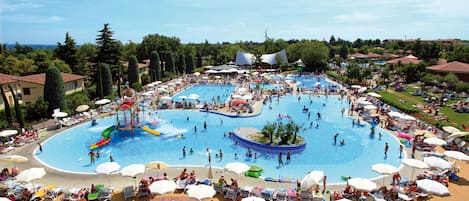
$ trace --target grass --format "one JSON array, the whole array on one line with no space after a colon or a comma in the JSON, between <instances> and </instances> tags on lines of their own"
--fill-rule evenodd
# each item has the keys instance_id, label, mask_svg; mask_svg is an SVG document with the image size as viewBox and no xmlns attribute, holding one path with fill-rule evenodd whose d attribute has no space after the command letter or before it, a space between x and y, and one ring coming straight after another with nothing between
<instances>
[{"instance_id":1,"label":"grass","mask_svg":"<svg viewBox=\"0 0 469 201\"><path fill-rule=\"evenodd\" d=\"M413 96L408 92L397 92L390 90L386 91L388 92L382 91L378 91L383 97L383 101L396 107L406 112L406 110L411 110L415 112L410 112L416 117L427 122L437 126L443 126L448 125L457 127L462 128L461 126L462 124L469 125L469 113L457 113L452 109L448 107L441 107L439 116L447 117L449 122L435 120L433 116L417 108L415 108L411 105L422 104L427 104L421 97L417 96ZM399 102L399 100L403 100L406 102Z\"/></svg>"}]
</instances>

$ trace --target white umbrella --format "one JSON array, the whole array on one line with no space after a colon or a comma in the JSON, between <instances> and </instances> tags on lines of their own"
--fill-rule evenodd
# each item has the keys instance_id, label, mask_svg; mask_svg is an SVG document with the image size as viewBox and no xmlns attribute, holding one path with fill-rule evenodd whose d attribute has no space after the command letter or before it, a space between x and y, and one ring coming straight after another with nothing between
<instances>
[{"instance_id":1,"label":"white umbrella","mask_svg":"<svg viewBox=\"0 0 469 201\"><path fill-rule=\"evenodd\" d=\"M253 196L249 196L251 197L242 198L242 200L240 201L265 201L265 200L264 198Z\"/></svg>"},{"instance_id":2,"label":"white umbrella","mask_svg":"<svg viewBox=\"0 0 469 201\"><path fill-rule=\"evenodd\" d=\"M362 93L366 91L367 89L367 87L362 87L356 91L360 92L358 93Z\"/></svg>"},{"instance_id":3,"label":"white umbrella","mask_svg":"<svg viewBox=\"0 0 469 201\"><path fill-rule=\"evenodd\" d=\"M367 191L369 192L374 190L377 189L377 184L372 181L368 179L360 178L352 178L347 181L349 185L353 187L358 190Z\"/></svg>"},{"instance_id":4,"label":"white umbrella","mask_svg":"<svg viewBox=\"0 0 469 201\"><path fill-rule=\"evenodd\" d=\"M413 179L414 173L414 168L424 169L429 168L428 164L427 164L424 162L419 160L413 159L405 159L401 162L404 164L412 168L412 172L411 179Z\"/></svg>"},{"instance_id":5,"label":"white umbrella","mask_svg":"<svg viewBox=\"0 0 469 201\"><path fill-rule=\"evenodd\" d=\"M162 96L161 99L164 100L171 100L172 98L168 96Z\"/></svg>"},{"instance_id":6,"label":"white umbrella","mask_svg":"<svg viewBox=\"0 0 469 201\"><path fill-rule=\"evenodd\" d=\"M110 177L109 175L112 173L117 172L119 170L120 166L118 163L114 162L106 162L97 166L96 170L95 168L96 173L101 174L107 174L108 176L108 180L109 186L111 186Z\"/></svg>"},{"instance_id":7,"label":"white umbrella","mask_svg":"<svg viewBox=\"0 0 469 201\"><path fill-rule=\"evenodd\" d=\"M316 82L314 85L314 86L318 86L322 84L320 82Z\"/></svg>"},{"instance_id":8,"label":"white umbrella","mask_svg":"<svg viewBox=\"0 0 469 201\"><path fill-rule=\"evenodd\" d=\"M387 114L391 117L395 117L399 118L403 115L401 113L392 111L393 112L388 112Z\"/></svg>"},{"instance_id":9,"label":"white umbrella","mask_svg":"<svg viewBox=\"0 0 469 201\"><path fill-rule=\"evenodd\" d=\"M364 109L371 110L377 109L377 107L373 105L366 105L365 104Z\"/></svg>"},{"instance_id":10,"label":"white umbrella","mask_svg":"<svg viewBox=\"0 0 469 201\"><path fill-rule=\"evenodd\" d=\"M448 157L458 160L462 160L469 161L469 156L468 156L465 154L461 152L457 151L445 151L444 154L445 155Z\"/></svg>"},{"instance_id":11,"label":"white umbrella","mask_svg":"<svg viewBox=\"0 0 469 201\"><path fill-rule=\"evenodd\" d=\"M201 200L205 198L212 198L216 193L216 192L213 187L214 186L203 185L205 184L200 184L198 185L190 185L188 186L188 190L186 191L189 197L193 197L199 200Z\"/></svg>"},{"instance_id":12,"label":"white umbrella","mask_svg":"<svg viewBox=\"0 0 469 201\"><path fill-rule=\"evenodd\" d=\"M148 91L141 94L144 96L150 96L154 95L154 91Z\"/></svg>"},{"instance_id":13,"label":"white umbrella","mask_svg":"<svg viewBox=\"0 0 469 201\"><path fill-rule=\"evenodd\" d=\"M361 87L360 85L352 85L351 88L358 89L362 88Z\"/></svg>"},{"instance_id":14,"label":"white umbrella","mask_svg":"<svg viewBox=\"0 0 469 201\"><path fill-rule=\"evenodd\" d=\"M447 137L449 139L454 138L461 137L469 135L469 132L456 132L452 134Z\"/></svg>"},{"instance_id":15,"label":"white umbrella","mask_svg":"<svg viewBox=\"0 0 469 201\"><path fill-rule=\"evenodd\" d=\"M222 76L217 76L219 75L213 77L216 79L220 79L221 77Z\"/></svg>"},{"instance_id":16,"label":"white umbrella","mask_svg":"<svg viewBox=\"0 0 469 201\"><path fill-rule=\"evenodd\" d=\"M94 103L97 105L102 105L107 104L111 102L109 99L101 99L97 101Z\"/></svg>"},{"instance_id":17,"label":"white umbrella","mask_svg":"<svg viewBox=\"0 0 469 201\"><path fill-rule=\"evenodd\" d=\"M439 157L431 156L427 157L424 157L423 160L426 163L431 167L435 167L441 169L450 169L452 166L449 162Z\"/></svg>"},{"instance_id":18,"label":"white umbrella","mask_svg":"<svg viewBox=\"0 0 469 201\"><path fill-rule=\"evenodd\" d=\"M122 170L120 172L122 176L134 177L135 186L137 186L136 181L136 175L144 173L146 168L145 165L141 164L132 164L122 168Z\"/></svg>"},{"instance_id":19,"label":"white umbrella","mask_svg":"<svg viewBox=\"0 0 469 201\"><path fill-rule=\"evenodd\" d=\"M249 100L253 98L253 96L249 94L245 94L247 95L242 96L242 99Z\"/></svg>"},{"instance_id":20,"label":"white umbrella","mask_svg":"<svg viewBox=\"0 0 469 201\"><path fill-rule=\"evenodd\" d=\"M369 96L371 96L377 98L381 98L381 95L378 94L374 92L370 92L366 94Z\"/></svg>"},{"instance_id":21,"label":"white umbrella","mask_svg":"<svg viewBox=\"0 0 469 201\"><path fill-rule=\"evenodd\" d=\"M388 164L383 164L382 163L378 164L372 165L371 169L376 172L380 174L386 175L390 175L395 173L398 172L398 168L397 168L393 166ZM383 175L383 179L382 184L384 187L384 181L385 177Z\"/></svg>"},{"instance_id":22,"label":"white umbrella","mask_svg":"<svg viewBox=\"0 0 469 201\"><path fill-rule=\"evenodd\" d=\"M425 138L423 142L427 144L434 145L446 145L447 143L446 141L436 137L431 137L429 138Z\"/></svg>"},{"instance_id":23,"label":"white umbrella","mask_svg":"<svg viewBox=\"0 0 469 201\"><path fill-rule=\"evenodd\" d=\"M156 90L158 91L167 93L170 92L166 89L161 87Z\"/></svg>"},{"instance_id":24,"label":"white umbrella","mask_svg":"<svg viewBox=\"0 0 469 201\"><path fill-rule=\"evenodd\" d=\"M199 72L192 73L196 76L199 76L200 74L200 72Z\"/></svg>"},{"instance_id":25,"label":"white umbrella","mask_svg":"<svg viewBox=\"0 0 469 201\"><path fill-rule=\"evenodd\" d=\"M0 201L11 201L11 200L5 197L0 197Z\"/></svg>"},{"instance_id":26,"label":"white umbrella","mask_svg":"<svg viewBox=\"0 0 469 201\"><path fill-rule=\"evenodd\" d=\"M232 98L235 99L242 99L242 96L240 95L234 94L236 95L232 95Z\"/></svg>"},{"instance_id":27,"label":"white umbrella","mask_svg":"<svg viewBox=\"0 0 469 201\"><path fill-rule=\"evenodd\" d=\"M185 96L180 96L177 98L182 99L187 99L189 97Z\"/></svg>"},{"instance_id":28,"label":"white umbrella","mask_svg":"<svg viewBox=\"0 0 469 201\"><path fill-rule=\"evenodd\" d=\"M439 182L433 180L427 179L421 179L423 180L418 180L416 181L417 185L418 188L426 192L427 193L439 195L439 196L448 195L450 194L448 188Z\"/></svg>"},{"instance_id":29,"label":"white umbrella","mask_svg":"<svg viewBox=\"0 0 469 201\"><path fill-rule=\"evenodd\" d=\"M250 168L247 164L238 162L232 162L227 164L226 164L224 168L229 171L235 172L237 174L241 174L249 170Z\"/></svg>"},{"instance_id":30,"label":"white umbrella","mask_svg":"<svg viewBox=\"0 0 469 201\"><path fill-rule=\"evenodd\" d=\"M83 112L89 109L90 108L89 105L80 105L74 110L77 112Z\"/></svg>"},{"instance_id":31,"label":"white umbrella","mask_svg":"<svg viewBox=\"0 0 469 201\"><path fill-rule=\"evenodd\" d=\"M371 169L376 172L380 174L390 175L395 173L398 172L398 168L397 168L393 166L388 164L383 164L382 163L378 164L372 165Z\"/></svg>"},{"instance_id":32,"label":"white umbrella","mask_svg":"<svg viewBox=\"0 0 469 201\"><path fill-rule=\"evenodd\" d=\"M443 126L442 129L447 132L451 134L459 132L461 132L460 130L454 127L450 126Z\"/></svg>"},{"instance_id":33,"label":"white umbrella","mask_svg":"<svg viewBox=\"0 0 469 201\"><path fill-rule=\"evenodd\" d=\"M335 201L352 201L346 198L343 198Z\"/></svg>"},{"instance_id":34,"label":"white umbrella","mask_svg":"<svg viewBox=\"0 0 469 201\"><path fill-rule=\"evenodd\" d=\"M7 162L13 162L14 164L15 170L16 168L16 163L18 163L27 162L29 159L23 156L17 155L9 155L4 157L0 160Z\"/></svg>"},{"instance_id":35,"label":"white umbrella","mask_svg":"<svg viewBox=\"0 0 469 201\"><path fill-rule=\"evenodd\" d=\"M151 193L159 194L163 194L173 192L176 188L177 184L173 181L167 180L158 180L160 181L153 182L149 187Z\"/></svg>"},{"instance_id":36,"label":"white umbrella","mask_svg":"<svg viewBox=\"0 0 469 201\"><path fill-rule=\"evenodd\" d=\"M34 187L33 179L34 180L39 179L43 177L46 173L44 168L31 168L20 172L16 177L16 179L17 181L32 182Z\"/></svg>"},{"instance_id":37,"label":"white umbrella","mask_svg":"<svg viewBox=\"0 0 469 201\"><path fill-rule=\"evenodd\" d=\"M401 115L403 116L399 117L400 119L412 121L416 120L416 118L412 116L408 115Z\"/></svg>"},{"instance_id":38,"label":"white umbrella","mask_svg":"<svg viewBox=\"0 0 469 201\"><path fill-rule=\"evenodd\" d=\"M54 113L53 112L52 117L56 117L60 118L68 116L68 113L64 112L56 112L58 113Z\"/></svg>"},{"instance_id":39,"label":"white umbrella","mask_svg":"<svg viewBox=\"0 0 469 201\"><path fill-rule=\"evenodd\" d=\"M305 175L305 176L301 181L301 188L304 190L308 189L314 186L315 185L320 185L320 181L322 180L324 176L324 172L322 171L312 171Z\"/></svg>"},{"instance_id":40,"label":"white umbrella","mask_svg":"<svg viewBox=\"0 0 469 201\"><path fill-rule=\"evenodd\" d=\"M202 79L207 80L209 78L207 76L203 76Z\"/></svg>"},{"instance_id":41,"label":"white umbrella","mask_svg":"<svg viewBox=\"0 0 469 201\"><path fill-rule=\"evenodd\" d=\"M372 105L372 103L368 101L360 101L362 102L358 102L358 104L365 105Z\"/></svg>"},{"instance_id":42,"label":"white umbrella","mask_svg":"<svg viewBox=\"0 0 469 201\"><path fill-rule=\"evenodd\" d=\"M208 70L204 72L209 74L213 73L219 73L219 71L213 70Z\"/></svg>"},{"instance_id":43,"label":"white umbrella","mask_svg":"<svg viewBox=\"0 0 469 201\"><path fill-rule=\"evenodd\" d=\"M19 132L16 130L4 130L0 132L0 137L8 137L14 135L15 135Z\"/></svg>"},{"instance_id":44,"label":"white umbrella","mask_svg":"<svg viewBox=\"0 0 469 201\"><path fill-rule=\"evenodd\" d=\"M247 91L247 88L241 87L242 88L238 88L237 91L239 92L243 92Z\"/></svg>"}]
</instances>

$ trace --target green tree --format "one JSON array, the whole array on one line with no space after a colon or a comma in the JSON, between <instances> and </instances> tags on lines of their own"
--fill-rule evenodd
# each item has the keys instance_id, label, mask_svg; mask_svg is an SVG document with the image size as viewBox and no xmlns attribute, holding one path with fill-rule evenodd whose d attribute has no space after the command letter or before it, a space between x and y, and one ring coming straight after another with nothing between
<instances>
[{"instance_id":1,"label":"green tree","mask_svg":"<svg viewBox=\"0 0 469 201\"><path fill-rule=\"evenodd\" d=\"M339 56L343 59L347 59L348 53L348 48L346 44L342 44L340 49L339 50Z\"/></svg>"},{"instance_id":2,"label":"green tree","mask_svg":"<svg viewBox=\"0 0 469 201\"><path fill-rule=\"evenodd\" d=\"M351 65L353 66L349 66L347 70L347 76L352 82L353 84L354 82L354 80L361 81L362 78L360 72L360 68L356 65Z\"/></svg>"},{"instance_id":3,"label":"green tree","mask_svg":"<svg viewBox=\"0 0 469 201\"><path fill-rule=\"evenodd\" d=\"M122 71L120 61L120 54L121 56L120 47L120 43L113 38L113 33L110 28L108 24L104 24L103 30L98 31L101 33L96 37L96 42L98 50L95 59L95 64L101 63L105 63L110 65L111 70L113 79L118 82L117 87L118 85L118 96L121 96L120 92L121 92L120 88L121 84L121 73ZM97 66L94 68L98 68Z\"/></svg>"},{"instance_id":4,"label":"green tree","mask_svg":"<svg viewBox=\"0 0 469 201\"><path fill-rule=\"evenodd\" d=\"M326 68L327 64L328 52L329 54L328 48L322 42L316 41L303 40L299 42L291 45L287 49L288 55L298 55L299 57L289 57L293 60L297 60L300 58L306 66L304 70L312 72L318 72L323 70Z\"/></svg>"},{"instance_id":5,"label":"green tree","mask_svg":"<svg viewBox=\"0 0 469 201\"><path fill-rule=\"evenodd\" d=\"M160 74L161 72L160 58L159 55L157 51L152 51L150 55L150 62L149 66L150 72L150 78L152 82L162 79L161 78Z\"/></svg>"},{"instance_id":6,"label":"green tree","mask_svg":"<svg viewBox=\"0 0 469 201\"><path fill-rule=\"evenodd\" d=\"M27 106L26 113L27 114L26 117L27 120L39 120L42 118L47 117L48 103L44 101L43 97L41 96L39 96L37 100L32 104L28 104Z\"/></svg>"},{"instance_id":7,"label":"green tree","mask_svg":"<svg viewBox=\"0 0 469 201\"><path fill-rule=\"evenodd\" d=\"M276 123L273 123L269 122L265 125L264 126L261 131L263 133L264 137L269 138L270 140L270 144L274 143L273 142L273 138L276 127Z\"/></svg>"},{"instance_id":8,"label":"green tree","mask_svg":"<svg viewBox=\"0 0 469 201\"><path fill-rule=\"evenodd\" d=\"M24 128L25 124L25 122L22 110L21 111L21 107L19 103L18 98L15 92L15 91L11 85L8 85L8 87L12 94L14 102L16 118L17 122L21 128Z\"/></svg>"},{"instance_id":9,"label":"green tree","mask_svg":"<svg viewBox=\"0 0 469 201\"><path fill-rule=\"evenodd\" d=\"M166 60L165 68L165 72L175 72L175 66L174 57L172 52L168 52L166 53L165 62Z\"/></svg>"},{"instance_id":10,"label":"green tree","mask_svg":"<svg viewBox=\"0 0 469 201\"><path fill-rule=\"evenodd\" d=\"M104 98L103 81L103 68L101 67L102 63L98 64L98 69L95 76L96 76L95 80L96 86L96 96L100 98Z\"/></svg>"},{"instance_id":11,"label":"green tree","mask_svg":"<svg viewBox=\"0 0 469 201\"><path fill-rule=\"evenodd\" d=\"M52 114L54 109L56 109L61 108L59 109L64 110L67 108L66 101L64 85L64 82L61 74L58 68L54 67L51 67L46 70L46 74L43 98L44 96L44 101L48 102L48 115Z\"/></svg>"},{"instance_id":12,"label":"green tree","mask_svg":"<svg viewBox=\"0 0 469 201\"><path fill-rule=\"evenodd\" d=\"M79 61L77 55L76 43L75 43L74 39L70 36L69 32L66 32L65 40L64 44L58 43L56 48L55 51L57 57L65 62L70 68L73 73L78 74L83 74L83 69L79 68L79 64L78 66Z\"/></svg>"},{"instance_id":13,"label":"green tree","mask_svg":"<svg viewBox=\"0 0 469 201\"><path fill-rule=\"evenodd\" d=\"M110 69L108 65L104 63L103 63L101 65L100 63L101 73L102 90L103 96L107 96L112 95L112 84L113 86L112 78L112 74Z\"/></svg>"},{"instance_id":14,"label":"green tree","mask_svg":"<svg viewBox=\"0 0 469 201\"><path fill-rule=\"evenodd\" d=\"M202 67L203 65L202 57L199 53L197 56L197 62L196 63L197 67Z\"/></svg>"},{"instance_id":15,"label":"green tree","mask_svg":"<svg viewBox=\"0 0 469 201\"><path fill-rule=\"evenodd\" d=\"M128 62L128 70L127 75L128 73L128 79L130 86L133 86L134 83L139 83L139 79L138 64L137 58L135 55L131 55Z\"/></svg>"},{"instance_id":16,"label":"green tree","mask_svg":"<svg viewBox=\"0 0 469 201\"><path fill-rule=\"evenodd\" d=\"M54 60L50 60L48 65L50 66L54 66L58 68L61 72L68 73L72 73L72 72L70 68L63 60L57 59L52 59Z\"/></svg>"},{"instance_id":17,"label":"green tree","mask_svg":"<svg viewBox=\"0 0 469 201\"><path fill-rule=\"evenodd\" d=\"M188 54L186 58L186 69L185 67L186 72L184 73L189 74L190 74L194 72L195 66L194 62L194 58L192 54Z\"/></svg>"},{"instance_id":18,"label":"green tree","mask_svg":"<svg viewBox=\"0 0 469 201\"><path fill-rule=\"evenodd\" d=\"M8 125L12 125L13 123L13 119L10 105L9 104L8 99L5 93L4 88L3 86L0 86L0 91L2 94L3 104L4 102L4 108L6 119L8 123ZM15 92L10 92L13 93Z\"/></svg>"},{"instance_id":19,"label":"green tree","mask_svg":"<svg viewBox=\"0 0 469 201\"><path fill-rule=\"evenodd\" d=\"M127 59L128 58L132 55L137 55L137 52L138 44L134 42L130 41L129 42L121 46L121 51L122 53L121 58Z\"/></svg>"},{"instance_id":20,"label":"green tree","mask_svg":"<svg viewBox=\"0 0 469 201\"><path fill-rule=\"evenodd\" d=\"M185 56L183 54L179 54L178 61L177 59L178 63L178 73L180 74L184 74L186 71L186 65Z\"/></svg>"}]
</instances>

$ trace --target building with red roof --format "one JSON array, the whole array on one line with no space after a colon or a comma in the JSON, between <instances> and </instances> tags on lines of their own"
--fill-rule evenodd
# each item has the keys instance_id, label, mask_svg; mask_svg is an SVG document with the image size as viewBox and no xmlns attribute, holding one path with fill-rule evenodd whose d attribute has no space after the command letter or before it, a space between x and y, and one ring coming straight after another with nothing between
<instances>
[{"instance_id":1,"label":"building with red roof","mask_svg":"<svg viewBox=\"0 0 469 201\"><path fill-rule=\"evenodd\" d=\"M460 80L465 81L469 81L469 64L457 61L452 61L454 62L445 63L428 67L426 68L428 72L441 75L445 75L449 73L454 73Z\"/></svg>"}]
</instances>

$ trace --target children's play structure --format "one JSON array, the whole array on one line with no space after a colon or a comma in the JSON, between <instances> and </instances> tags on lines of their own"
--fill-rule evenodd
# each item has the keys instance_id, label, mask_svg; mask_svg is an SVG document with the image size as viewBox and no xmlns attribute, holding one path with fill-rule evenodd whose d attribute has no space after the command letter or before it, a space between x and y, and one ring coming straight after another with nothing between
<instances>
[{"instance_id":1,"label":"children's play structure","mask_svg":"<svg viewBox=\"0 0 469 201\"><path fill-rule=\"evenodd\" d=\"M113 125L105 129L102 133L102 138L97 142L89 146L91 150L101 147L110 143L111 139L111 135L114 131L118 132L125 131L130 131L132 136L136 135L135 134L135 129L140 129L155 136L159 136L161 132L154 130L146 125L145 118L145 107L140 107L138 103L138 98L135 94L134 90L128 87L124 92L124 96L122 99L122 103L116 109L116 125Z\"/></svg>"}]
</instances>

